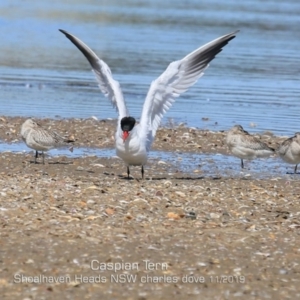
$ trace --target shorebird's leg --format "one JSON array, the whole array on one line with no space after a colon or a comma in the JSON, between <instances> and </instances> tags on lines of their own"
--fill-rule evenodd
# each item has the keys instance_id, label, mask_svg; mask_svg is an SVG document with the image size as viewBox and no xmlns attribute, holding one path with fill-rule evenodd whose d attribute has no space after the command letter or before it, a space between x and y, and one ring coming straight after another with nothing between
<instances>
[{"instance_id":1,"label":"shorebird's leg","mask_svg":"<svg viewBox=\"0 0 300 300\"><path fill-rule=\"evenodd\" d=\"M45 164L44 157L44 152L42 152L43 162L43 164Z\"/></svg>"},{"instance_id":2,"label":"shorebird's leg","mask_svg":"<svg viewBox=\"0 0 300 300\"><path fill-rule=\"evenodd\" d=\"M128 180L130 177L130 173L129 166L127 166L127 170Z\"/></svg>"},{"instance_id":3,"label":"shorebird's leg","mask_svg":"<svg viewBox=\"0 0 300 300\"><path fill-rule=\"evenodd\" d=\"M143 164L141 168L142 179L144 179L144 171Z\"/></svg>"},{"instance_id":4,"label":"shorebird's leg","mask_svg":"<svg viewBox=\"0 0 300 300\"><path fill-rule=\"evenodd\" d=\"M35 163L36 165L38 156L38 151L36 151L35 156L34 164Z\"/></svg>"},{"instance_id":5,"label":"shorebird's leg","mask_svg":"<svg viewBox=\"0 0 300 300\"><path fill-rule=\"evenodd\" d=\"M298 164L296 164L294 171L295 175L297 172L297 168Z\"/></svg>"},{"instance_id":6,"label":"shorebird's leg","mask_svg":"<svg viewBox=\"0 0 300 300\"><path fill-rule=\"evenodd\" d=\"M244 166L243 159L241 159L241 167L243 170Z\"/></svg>"}]
</instances>

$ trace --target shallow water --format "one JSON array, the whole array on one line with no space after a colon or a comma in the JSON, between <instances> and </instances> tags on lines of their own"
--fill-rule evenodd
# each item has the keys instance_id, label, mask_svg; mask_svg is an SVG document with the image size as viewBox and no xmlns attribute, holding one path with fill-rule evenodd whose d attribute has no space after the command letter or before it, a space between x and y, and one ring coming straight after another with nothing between
<instances>
[{"instance_id":1,"label":"shallow water","mask_svg":"<svg viewBox=\"0 0 300 300\"><path fill-rule=\"evenodd\" d=\"M193 177L205 177L209 176L218 177L237 177L274 178L290 176L286 174L293 171L294 166L286 164L277 157L272 157L265 159L257 159L251 162L245 160L245 169L241 171L240 164L240 159L230 156L219 154L187 153L179 152L157 151L150 151L149 156L149 163L162 164L171 174L178 171L190 174ZM72 158L91 156L95 156L101 158L107 158L115 160L119 159L115 153L115 149L107 148L108 149L88 148L74 148L74 152L71 152L67 149L54 149L45 154L51 157L65 156ZM27 153L31 151L33 158L34 152L28 148L24 143L16 143L10 144L0 143L0 152ZM297 177L299 175L293 175L293 178ZM150 167L148 163L146 169Z\"/></svg>"},{"instance_id":2,"label":"shallow water","mask_svg":"<svg viewBox=\"0 0 300 300\"><path fill-rule=\"evenodd\" d=\"M300 44L299 24L300 4L299 0L271 1L248 0L241 2L231 0L224 2L213 0L166 1L124 0L121 5L119 1L95 0L66 2L56 0L50 1L33 1L1 0L0 5L1 42L0 49L0 67L1 115L12 116L56 117L65 118L87 118L94 115L100 119L117 117L116 112L100 92L88 64L82 54L57 30L61 28L67 30L81 38L102 58L109 64L116 79L120 81L131 115L139 116L150 82L160 75L170 62L181 58L199 46L217 37L237 29L241 30L237 37L227 45L196 85L179 98L164 118L164 125L172 122L185 122L190 126L215 130L226 130L236 123L243 125L246 130L262 132L269 129L277 135L290 135L299 130L298 121L300 110L299 92L300 86L299 48ZM206 122L201 118L210 118Z\"/></svg>"}]
</instances>

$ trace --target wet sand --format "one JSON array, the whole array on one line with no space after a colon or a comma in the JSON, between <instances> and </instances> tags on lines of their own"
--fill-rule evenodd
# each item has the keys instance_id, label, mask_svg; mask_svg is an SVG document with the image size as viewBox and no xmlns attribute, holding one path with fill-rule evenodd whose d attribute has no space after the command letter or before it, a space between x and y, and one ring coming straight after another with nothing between
<instances>
[{"instance_id":1,"label":"wet sand","mask_svg":"<svg viewBox=\"0 0 300 300\"><path fill-rule=\"evenodd\" d=\"M0 272L1 299L62 299L89 299L182 299L188 297L192 299L295 299L300 296L299 235L300 192L299 175L283 176L284 174L265 179L242 176L207 176L202 173L190 174L157 162L150 162L146 169L146 180L140 180L140 167L131 168L134 179L128 180L125 175L126 168L121 160L91 156L77 158L61 157L47 157L45 165L33 163L33 152L28 149L27 153L4 152L0 154L0 211L1 239ZM176 150L184 152L229 154L224 142L225 133L204 131L182 125L159 129L153 150L173 151L176 144ZM87 119L57 120L43 119L40 123L61 133L74 135L78 146L105 148L112 148L116 121ZM0 117L0 140L11 143L20 141L19 132L21 123L26 119ZM266 133L259 138L274 148L285 138ZM133 275L131 279L122 274Z\"/></svg>"}]
</instances>

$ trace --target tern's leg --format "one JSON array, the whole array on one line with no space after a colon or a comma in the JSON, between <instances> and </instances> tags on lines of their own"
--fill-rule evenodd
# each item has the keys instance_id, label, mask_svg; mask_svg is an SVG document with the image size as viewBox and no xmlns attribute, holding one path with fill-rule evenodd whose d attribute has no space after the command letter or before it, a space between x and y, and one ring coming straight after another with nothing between
<instances>
[{"instance_id":1,"label":"tern's leg","mask_svg":"<svg viewBox=\"0 0 300 300\"><path fill-rule=\"evenodd\" d=\"M44 157L44 152L42 152L43 162L43 164L45 164Z\"/></svg>"},{"instance_id":2,"label":"tern's leg","mask_svg":"<svg viewBox=\"0 0 300 300\"><path fill-rule=\"evenodd\" d=\"M295 175L297 172L297 168L298 164L296 164L294 171Z\"/></svg>"},{"instance_id":3,"label":"tern's leg","mask_svg":"<svg viewBox=\"0 0 300 300\"><path fill-rule=\"evenodd\" d=\"M127 170L128 180L130 177L130 173L129 166L127 166Z\"/></svg>"},{"instance_id":4,"label":"tern's leg","mask_svg":"<svg viewBox=\"0 0 300 300\"><path fill-rule=\"evenodd\" d=\"M143 164L141 168L142 179L144 179L144 171Z\"/></svg>"},{"instance_id":5,"label":"tern's leg","mask_svg":"<svg viewBox=\"0 0 300 300\"><path fill-rule=\"evenodd\" d=\"M241 159L241 167L243 170L244 166L243 159Z\"/></svg>"},{"instance_id":6,"label":"tern's leg","mask_svg":"<svg viewBox=\"0 0 300 300\"><path fill-rule=\"evenodd\" d=\"M35 163L36 165L38 156L38 151L36 151L35 156L34 164Z\"/></svg>"}]
</instances>

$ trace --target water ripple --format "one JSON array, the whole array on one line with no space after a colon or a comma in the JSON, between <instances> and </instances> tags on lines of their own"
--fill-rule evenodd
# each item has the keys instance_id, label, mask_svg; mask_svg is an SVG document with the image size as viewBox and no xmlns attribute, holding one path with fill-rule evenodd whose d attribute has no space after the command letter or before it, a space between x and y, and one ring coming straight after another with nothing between
<instances>
[{"instance_id":1,"label":"water ripple","mask_svg":"<svg viewBox=\"0 0 300 300\"><path fill-rule=\"evenodd\" d=\"M300 79L298 62L300 42L298 30L300 9L300 1L290 0L282 2L268 1L262 5L260 0L248 0L241 2L232 0L222 3L218 0L208 1L143 1L124 0L121 5L115 1L101 1L89 0L72 4L59 1L41 2L31 0L14 5L8 0L3 0L0 4L0 23L3 29L0 33L1 42L0 51L0 65L1 114L8 116L26 116L54 118L87 118L94 115L101 119L117 117L116 112L100 92L88 64L79 51L58 31L58 27L69 30L83 39L103 59L109 64L115 77L121 84L131 114L139 118L144 99L151 82L163 72L170 62L181 58L201 45L223 34L238 29L242 30L238 35L213 62L199 82L179 98L163 120L164 125L170 118L177 122L186 122L188 126L214 130L226 130L238 122L248 131L261 132L267 130L272 131L277 135L291 135L298 130ZM208 118L208 122L203 122L201 118ZM250 123L257 126L250 128Z\"/></svg>"}]
</instances>

